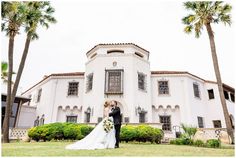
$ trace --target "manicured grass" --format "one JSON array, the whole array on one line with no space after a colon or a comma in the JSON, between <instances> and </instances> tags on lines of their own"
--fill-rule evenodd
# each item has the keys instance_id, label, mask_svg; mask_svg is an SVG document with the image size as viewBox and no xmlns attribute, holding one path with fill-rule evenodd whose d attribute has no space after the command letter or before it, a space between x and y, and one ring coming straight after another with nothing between
<instances>
[{"instance_id":1,"label":"manicured grass","mask_svg":"<svg viewBox=\"0 0 236 158\"><path fill-rule=\"evenodd\" d=\"M73 142L39 142L23 143L21 142L19 143L2 144L2 156L234 156L234 149L221 149L205 148L189 146L171 145L158 144L134 143L121 143L120 148L118 149L114 149L92 150L65 150L65 146Z\"/></svg>"}]
</instances>

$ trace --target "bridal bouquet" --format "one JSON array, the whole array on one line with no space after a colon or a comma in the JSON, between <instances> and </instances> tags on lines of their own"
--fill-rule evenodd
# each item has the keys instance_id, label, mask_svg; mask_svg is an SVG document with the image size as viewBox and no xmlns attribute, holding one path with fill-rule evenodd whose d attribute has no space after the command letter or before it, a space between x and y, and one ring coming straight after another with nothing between
<instances>
[{"instance_id":1,"label":"bridal bouquet","mask_svg":"<svg viewBox=\"0 0 236 158\"><path fill-rule=\"evenodd\" d=\"M103 127L107 134L110 130L114 129L113 128L113 123L111 119L107 118L108 119L104 119L103 123Z\"/></svg>"}]
</instances>

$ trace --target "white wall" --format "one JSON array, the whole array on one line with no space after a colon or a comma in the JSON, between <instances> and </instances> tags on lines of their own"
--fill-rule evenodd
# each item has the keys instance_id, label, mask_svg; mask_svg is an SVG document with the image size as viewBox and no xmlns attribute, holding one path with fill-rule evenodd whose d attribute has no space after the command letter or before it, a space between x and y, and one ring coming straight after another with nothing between
<instances>
[{"instance_id":1,"label":"white wall","mask_svg":"<svg viewBox=\"0 0 236 158\"><path fill-rule=\"evenodd\" d=\"M84 97L84 109L87 109L87 107L93 107L93 116L91 122L97 122L97 118L103 116L103 105L106 100L114 100L118 101L122 109L123 117L129 117L130 122L138 123L139 119L135 112L135 108L139 106L143 108L148 111L147 121L151 121L151 101L150 70L150 65L148 61L148 54L138 48L123 46L119 46L115 47L107 47L96 49L91 53L90 52L89 58L93 53L97 53L97 55L91 59L86 63L86 67L85 76L90 75L88 74L93 73L93 88L90 92L85 92ZM106 69L124 69L124 76L123 95L110 95L108 96L104 94L105 74ZM138 88L138 72L141 72L147 75L147 92L141 92ZM107 54L107 50L123 50L125 53L115 53ZM140 53L145 57L141 58L133 54L136 52ZM117 62L117 66L113 66L113 62ZM84 84L86 86L86 80Z\"/></svg>"},{"instance_id":2,"label":"white wall","mask_svg":"<svg viewBox=\"0 0 236 158\"><path fill-rule=\"evenodd\" d=\"M18 115L18 120L16 126L18 128L29 128L33 126L34 125L34 121L36 117L36 109L35 107L31 107L29 106L23 105L20 110L19 117Z\"/></svg>"}]
</instances>

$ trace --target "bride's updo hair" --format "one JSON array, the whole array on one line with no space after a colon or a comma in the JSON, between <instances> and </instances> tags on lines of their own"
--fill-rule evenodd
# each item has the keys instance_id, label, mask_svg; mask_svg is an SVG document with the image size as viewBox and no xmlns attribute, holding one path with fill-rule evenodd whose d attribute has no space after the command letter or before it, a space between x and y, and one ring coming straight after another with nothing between
<instances>
[{"instance_id":1,"label":"bride's updo hair","mask_svg":"<svg viewBox=\"0 0 236 158\"><path fill-rule=\"evenodd\" d=\"M106 101L104 105L105 108L109 106L109 101Z\"/></svg>"}]
</instances>

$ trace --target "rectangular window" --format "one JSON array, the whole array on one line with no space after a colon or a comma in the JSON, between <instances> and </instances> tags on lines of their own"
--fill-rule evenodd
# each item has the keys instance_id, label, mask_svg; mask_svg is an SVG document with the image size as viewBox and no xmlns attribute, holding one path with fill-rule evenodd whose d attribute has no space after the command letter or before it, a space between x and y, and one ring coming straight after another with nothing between
<instances>
[{"instance_id":1,"label":"rectangular window","mask_svg":"<svg viewBox=\"0 0 236 158\"><path fill-rule=\"evenodd\" d=\"M146 91L146 75L142 73L138 73L138 87L141 91L142 90Z\"/></svg>"},{"instance_id":2,"label":"rectangular window","mask_svg":"<svg viewBox=\"0 0 236 158\"><path fill-rule=\"evenodd\" d=\"M125 123L129 123L129 117L124 117L124 121Z\"/></svg>"},{"instance_id":3,"label":"rectangular window","mask_svg":"<svg viewBox=\"0 0 236 158\"><path fill-rule=\"evenodd\" d=\"M71 96L77 96L78 94L78 90L79 82L70 82L69 85L68 90L68 94L66 95Z\"/></svg>"},{"instance_id":4,"label":"rectangular window","mask_svg":"<svg viewBox=\"0 0 236 158\"><path fill-rule=\"evenodd\" d=\"M226 100L229 100L229 95L227 91L224 91L224 95Z\"/></svg>"},{"instance_id":5,"label":"rectangular window","mask_svg":"<svg viewBox=\"0 0 236 158\"><path fill-rule=\"evenodd\" d=\"M92 90L93 84L93 73L89 74L87 77L87 79L86 88L87 86L86 90L87 92L91 90Z\"/></svg>"},{"instance_id":6,"label":"rectangular window","mask_svg":"<svg viewBox=\"0 0 236 158\"><path fill-rule=\"evenodd\" d=\"M232 93L230 93L231 101L234 102L235 102L235 95Z\"/></svg>"},{"instance_id":7,"label":"rectangular window","mask_svg":"<svg viewBox=\"0 0 236 158\"><path fill-rule=\"evenodd\" d=\"M168 81L158 81L158 86L159 94L169 94L169 90Z\"/></svg>"},{"instance_id":8,"label":"rectangular window","mask_svg":"<svg viewBox=\"0 0 236 158\"><path fill-rule=\"evenodd\" d=\"M221 123L221 121L219 120L213 120L213 124L214 128L222 128Z\"/></svg>"},{"instance_id":9,"label":"rectangular window","mask_svg":"<svg viewBox=\"0 0 236 158\"><path fill-rule=\"evenodd\" d=\"M28 105L29 107L32 99L32 94L31 94L27 97L31 100L28 101Z\"/></svg>"},{"instance_id":10,"label":"rectangular window","mask_svg":"<svg viewBox=\"0 0 236 158\"><path fill-rule=\"evenodd\" d=\"M171 120L170 116L160 116L160 123L163 123L162 128L162 130L169 131L171 131Z\"/></svg>"},{"instance_id":11,"label":"rectangular window","mask_svg":"<svg viewBox=\"0 0 236 158\"><path fill-rule=\"evenodd\" d=\"M42 88L38 90L37 101L38 102L40 102L41 97L42 93Z\"/></svg>"},{"instance_id":12,"label":"rectangular window","mask_svg":"<svg viewBox=\"0 0 236 158\"><path fill-rule=\"evenodd\" d=\"M214 99L214 93L213 89L209 89L208 92L209 99Z\"/></svg>"},{"instance_id":13,"label":"rectangular window","mask_svg":"<svg viewBox=\"0 0 236 158\"><path fill-rule=\"evenodd\" d=\"M77 116L66 116L66 122L77 123Z\"/></svg>"},{"instance_id":14,"label":"rectangular window","mask_svg":"<svg viewBox=\"0 0 236 158\"><path fill-rule=\"evenodd\" d=\"M98 123L102 121L104 119L102 117L98 117Z\"/></svg>"},{"instance_id":15,"label":"rectangular window","mask_svg":"<svg viewBox=\"0 0 236 158\"><path fill-rule=\"evenodd\" d=\"M200 96L199 85L195 83L193 83L194 96L198 98L200 98Z\"/></svg>"},{"instance_id":16,"label":"rectangular window","mask_svg":"<svg viewBox=\"0 0 236 158\"><path fill-rule=\"evenodd\" d=\"M139 112L139 123L145 123L145 115L146 113L145 112L141 112L140 114Z\"/></svg>"},{"instance_id":17,"label":"rectangular window","mask_svg":"<svg viewBox=\"0 0 236 158\"><path fill-rule=\"evenodd\" d=\"M197 117L198 121L198 127L200 128L204 128L203 117Z\"/></svg>"},{"instance_id":18,"label":"rectangular window","mask_svg":"<svg viewBox=\"0 0 236 158\"><path fill-rule=\"evenodd\" d=\"M108 94L122 94L123 92L123 70L106 70L106 74L105 87L105 93Z\"/></svg>"}]
</instances>

